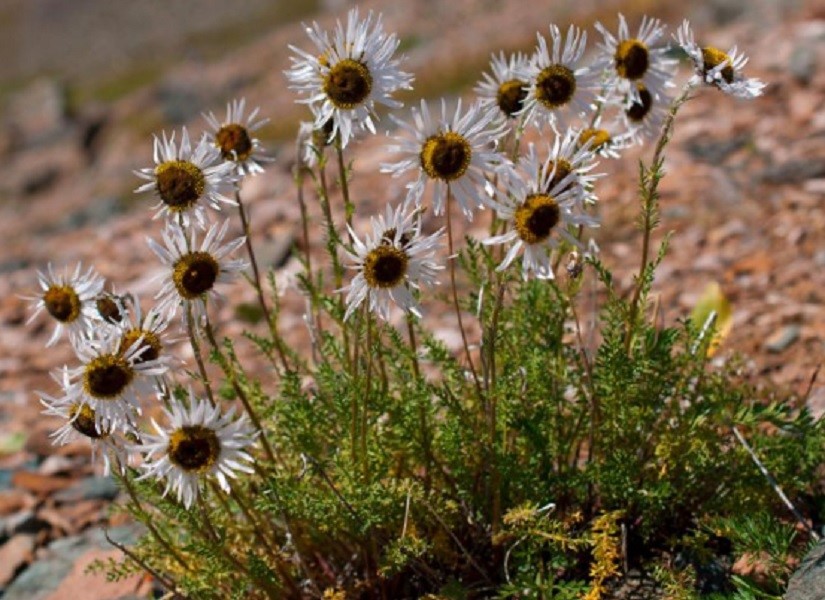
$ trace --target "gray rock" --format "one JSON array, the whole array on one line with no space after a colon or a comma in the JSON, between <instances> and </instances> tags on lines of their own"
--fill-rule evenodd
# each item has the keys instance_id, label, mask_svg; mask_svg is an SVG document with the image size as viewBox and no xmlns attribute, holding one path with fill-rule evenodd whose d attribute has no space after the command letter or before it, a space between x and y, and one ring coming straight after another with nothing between
<instances>
[{"instance_id":1,"label":"gray rock","mask_svg":"<svg viewBox=\"0 0 825 600\"><path fill-rule=\"evenodd\" d=\"M825 176L825 160L805 160L793 160L783 163L771 166L765 169L762 174L762 179L767 183L777 184L792 183L800 183L806 180Z\"/></svg>"},{"instance_id":2,"label":"gray rock","mask_svg":"<svg viewBox=\"0 0 825 600\"><path fill-rule=\"evenodd\" d=\"M797 44L793 50L790 57L788 67L791 73L799 83L807 86L810 82L816 70L816 45L811 41L806 40Z\"/></svg>"},{"instance_id":3,"label":"gray rock","mask_svg":"<svg viewBox=\"0 0 825 600\"><path fill-rule=\"evenodd\" d=\"M770 337L765 344L765 348L768 352L775 353L779 353L783 351L795 342L796 342L800 335L801 331L801 327L796 324L792 324L786 326L779 332Z\"/></svg>"},{"instance_id":4,"label":"gray rock","mask_svg":"<svg viewBox=\"0 0 825 600\"><path fill-rule=\"evenodd\" d=\"M68 231L78 229L90 225L104 225L111 218L123 212L123 205L118 197L106 197L96 199L90 202L88 206L67 215L59 225L59 229L63 231Z\"/></svg>"},{"instance_id":5,"label":"gray rock","mask_svg":"<svg viewBox=\"0 0 825 600\"><path fill-rule=\"evenodd\" d=\"M806 556L795 573L791 577L784 600L822 600L825 596L825 541L820 541Z\"/></svg>"},{"instance_id":6,"label":"gray rock","mask_svg":"<svg viewBox=\"0 0 825 600\"><path fill-rule=\"evenodd\" d=\"M4 537L10 537L19 533L35 533L50 526L47 522L41 519L31 510L23 510L6 517L0 518L0 540Z\"/></svg>"},{"instance_id":7,"label":"gray rock","mask_svg":"<svg viewBox=\"0 0 825 600\"><path fill-rule=\"evenodd\" d=\"M290 233L277 235L276 237L257 242L253 240L253 245L262 279L270 268L277 269L284 266L290 257L295 241L295 237Z\"/></svg>"},{"instance_id":8,"label":"gray rock","mask_svg":"<svg viewBox=\"0 0 825 600\"><path fill-rule=\"evenodd\" d=\"M64 131L68 123L67 114L67 99L65 86L56 81L48 79L41 79L32 83L11 97L4 121L13 124L18 142L23 145L28 146L49 141Z\"/></svg>"},{"instance_id":9,"label":"gray rock","mask_svg":"<svg viewBox=\"0 0 825 600\"><path fill-rule=\"evenodd\" d=\"M102 529L94 529L79 535L59 539L51 543L46 550L45 557L33 563L12 582L2 596L2 600L42 600L51 594L71 571L76 560L88 551L95 548L106 549L111 548ZM109 537L119 543L127 546L135 544L143 529L135 525L127 525L113 528L108 531Z\"/></svg>"},{"instance_id":10,"label":"gray rock","mask_svg":"<svg viewBox=\"0 0 825 600\"><path fill-rule=\"evenodd\" d=\"M119 492L119 488L112 477L87 477L75 483L71 486L54 494L53 499L58 503L71 503L86 500L93 500L98 499L113 500Z\"/></svg>"}]
</instances>

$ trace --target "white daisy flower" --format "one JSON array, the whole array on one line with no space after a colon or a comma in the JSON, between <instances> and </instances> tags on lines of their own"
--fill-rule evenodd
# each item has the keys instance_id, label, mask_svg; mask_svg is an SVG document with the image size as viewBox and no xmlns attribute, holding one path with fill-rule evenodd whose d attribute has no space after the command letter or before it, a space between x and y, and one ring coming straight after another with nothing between
<instances>
[{"instance_id":1,"label":"white daisy flower","mask_svg":"<svg viewBox=\"0 0 825 600\"><path fill-rule=\"evenodd\" d=\"M165 495L171 490L188 509L199 496L201 480L206 477L215 477L223 490L230 492L229 479L237 477L237 472L251 473L254 469L246 463L254 461L245 449L254 444L256 433L245 415L234 419L234 407L222 414L219 407L210 405L208 401L196 398L190 388L188 406L176 401L170 410L163 408L169 424L165 429L152 420L157 435L142 434L143 443L132 446L132 450L145 454L140 470L146 471L138 479L153 477L166 480Z\"/></svg>"},{"instance_id":2,"label":"white daisy flower","mask_svg":"<svg viewBox=\"0 0 825 600\"><path fill-rule=\"evenodd\" d=\"M385 214L371 219L372 233L363 243L350 228L354 251L347 251L348 258L355 263L352 267L358 271L349 286L340 291L347 291L345 320L367 299L370 308L385 320L389 320L389 300L393 301L404 310L420 317L421 313L412 290L419 289L421 285L432 286L437 284L436 274L443 267L434 262L434 255L440 246L444 229L428 236L422 236L417 211L405 212L405 207L398 207L393 211L388 205Z\"/></svg>"},{"instance_id":3,"label":"white daisy flower","mask_svg":"<svg viewBox=\"0 0 825 600\"><path fill-rule=\"evenodd\" d=\"M495 113L483 110L477 101L464 113L460 99L452 118L448 116L445 100L441 100L441 119L432 119L427 103L422 99L420 111L412 109L413 124L409 124L391 116L392 120L410 135L394 138L400 143L387 147L388 152L405 154L406 158L396 163L382 164L381 170L397 177L410 170L418 171L418 178L407 185L408 191L406 202L419 206L428 180L434 181L433 205L435 216L443 213L448 188L458 201L466 218L472 220L474 209L486 205L495 206L495 201L488 196L487 176L495 173L506 174L511 167L509 161L494 149L496 140L507 130L504 122L494 123Z\"/></svg>"},{"instance_id":4,"label":"white daisy flower","mask_svg":"<svg viewBox=\"0 0 825 600\"><path fill-rule=\"evenodd\" d=\"M501 219L512 221L513 229L501 235L491 237L481 242L487 245L513 243L497 271L503 271L510 265L523 247L522 268L523 276L526 280L530 271L539 279L552 279L554 275L550 258L552 253L558 246L557 236L577 248L581 244L568 230L569 226L597 226L597 220L583 213L575 197L575 192L569 188L570 182L569 176L556 181L557 166L553 161L552 152L548 145L548 158L541 161L531 143L519 166L524 170L524 176L508 182L508 197L511 201L498 210Z\"/></svg>"},{"instance_id":5,"label":"white daisy flower","mask_svg":"<svg viewBox=\"0 0 825 600\"><path fill-rule=\"evenodd\" d=\"M259 111L259 107L254 108L248 115L244 117L246 100L242 98L233 100L226 105L226 118L220 122L212 112L203 115L213 130L208 136L209 141L218 149L223 160L232 163L236 173L241 177L248 175L255 175L264 171L262 163L271 162L273 158L265 155L259 139L255 138L252 134L268 122L268 118L256 119Z\"/></svg>"},{"instance_id":6,"label":"white daisy flower","mask_svg":"<svg viewBox=\"0 0 825 600\"><path fill-rule=\"evenodd\" d=\"M399 70L400 60L392 58L400 43L396 35L384 33L381 14L375 19L371 11L364 20L359 20L358 8L349 11L346 27L339 21L331 35L321 29L317 22L305 30L315 46L315 53L289 46L297 56L291 57L292 68L285 72L290 82L290 88L304 96L299 102L309 104L315 116L315 129L322 129L327 120L332 122L331 138L340 135L341 147L346 147L354 133L354 125L374 133L375 103L398 109L402 104L391 97L399 89L411 89L412 75Z\"/></svg>"},{"instance_id":7,"label":"white daisy flower","mask_svg":"<svg viewBox=\"0 0 825 600\"><path fill-rule=\"evenodd\" d=\"M595 203L597 199L595 194L594 187L596 180L605 175L601 173L591 173L598 164L596 157L596 152L587 144L580 144L580 134L578 130L568 128L564 136L556 136L554 143L549 155L547 168L555 173L547 184L545 191L549 191L559 185L561 192L569 192L571 196L579 205Z\"/></svg>"},{"instance_id":8,"label":"white daisy flower","mask_svg":"<svg viewBox=\"0 0 825 600\"><path fill-rule=\"evenodd\" d=\"M478 83L475 90L483 107L493 111L496 115L507 119L516 118L518 113L524 108L524 101L527 96L527 90L528 82L522 77L529 65L529 60L527 56L520 52L513 54L507 59L504 53L500 51L499 55L492 55L491 66L492 74L483 73L483 80Z\"/></svg>"},{"instance_id":9,"label":"white daisy flower","mask_svg":"<svg viewBox=\"0 0 825 600\"><path fill-rule=\"evenodd\" d=\"M641 144L646 139L655 139L660 135L663 124L668 114L672 98L668 95L663 93L656 97L640 82L636 82L638 98L622 109L621 118L626 129L633 143Z\"/></svg>"},{"instance_id":10,"label":"white daisy flower","mask_svg":"<svg viewBox=\"0 0 825 600\"><path fill-rule=\"evenodd\" d=\"M760 96L766 84L755 78L745 78L742 73L742 69L748 63L748 58L738 52L736 45L726 53L719 49L711 46L701 47L694 42L694 35L686 18L679 29L677 35L677 40L679 44L693 62L695 74L690 83L696 85L703 83L717 87L722 91L735 97L750 99Z\"/></svg>"},{"instance_id":11,"label":"white daisy flower","mask_svg":"<svg viewBox=\"0 0 825 600\"><path fill-rule=\"evenodd\" d=\"M246 238L242 236L222 245L230 222L227 218L222 225L215 223L210 226L199 248L196 230L189 230L189 238L185 229L169 221L162 233L164 246L147 237L148 246L170 270L164 277L165 282L155 298L158 300L157 311L166 315L170 319L174 316L180 304L191 304L196 321L204 314L208 295L219 301L223 297L215 288L216 284L230 282L235 274L246 268L247 262L242 259L227 260L227 256L244 244Z\"/></svg>"},{"instance_id":12,"label":"white daisy flower","mask_svg":"<svg viewBox=\"0 0 825 600\"><path fill-rule=\"evenodd\" d=\"M621 152L630 147L634 144L634 137L633 132L626 131L617 131L615 127L606 128L601 126L601 117L594 122L592 126L581 130L578 135L578 145L586 147L594 154L601 157L616 159L621 156Z\"/></svg>"},{"instance_id":13,"label":"white daisy flower","mask_svg":"<svg viewBox=\"0 0 825 600\"><path fill-rule=\"evenodd\" d=\"M70 403L64 399L55 398L41 393L41 402L46 408L42 414L63 418L66 422L50 435L54 445L62 446L78 440L86 439L90 442L93 463L98 453L102 456L104 466L103 475L108 476L111 471L111 455L116 456L121 468L125 469L128 462L128 454L126 450L126 439L121 433L110 428L99 429L95 411L90 405L75 401ZM70 385L68 371L64 367L62 384L66 387Z\"/></svg>"},{"instance_id":14,"label":"white daisy flower","mask_svg":"<svg viewBox=\"0 0 825 600\"><path fill-rule=\"evenodd\" d=\"M152 208L157 209L154 219L166 215L188 228L191 215L202 229L206 228L204 203L219 211L221 203L236 205L235 201L224 195L235 181L234 163L221 161L220 153L204 134L193 151L187 129L183 128L180 145L176 144L174 131L168 139L164 131L161 138L154 136L154 161L156 166L133 171L136 175L148 182L135 189L136 193L153 190L161 201Z\"/></svg>"},{"instance_id":15,"label":"white daisy flower","mask_svg":"<svg viewBox=\"0 0 825 600\"><path fill-rule=\"evenodd\" d=\"M641 102L640 94L643 89L655 100L668 88L673 86L672 73L677 61L666 57L669 48L665 46L657 47L656 44L665 32L665 27L660 20L644 16L635 37L631 37L627 23L623 15L619 13L619 22L618 37L614 35L598 21L595 26L601 33L604 39L598 46L602 53L594 68L603 69L608 75L606 85L609 97L617 98L622 104L631 105Z\"/></svg>"},{"instance_id":16,"label":"white daisy flower","mask_svg":"<svg viewBox=\"0 0 825 600\"><path fill-rule=\"evenodd\" d=\"M541 34L537 34L538 48L523 76L529 81L528 93L523 111L526 122L535 124L539 127L545 123L550 125L558 132L564 131L573 120L590 110L595 101L599 83L598 76L591 68L578 66L585 49L587 36L585 32L571 25L562 44L562 35L558 27L554 24L549 27L552 44L552 54L548 48L546 40Z\"/></svg>"},{"instance_id":17,"label":"white daisy flower","mask_svg":"<svg viewBox=\"0 0 825 600\"><path fill-rule=\"evenodd\" d=\"M72 275L67 268L62 274L57 274L49 262L46 274L37 270L38 280L42 291L42 295L23 297L32 302L33 312L26 324L30 324L45 310L56 322L54 330L46 345L50 348L66 329L69 337L73 342L86 333L94 319L98 318L96 299L102 292L105 280L91 267L83 274L81 263L77 264Z\"/></svg>"},{"instance_id":18,"label":"white daisy flower","mask_svg":"<svg viewBox=\"0 0 825 600\"><path fill-rule=\"evenodd\" d=\"M158 308L154 307L144 314L138 298L132 298L131 302L123 308L121 321L117 324L121 338L120 351L124 353L136 344L135 361L139 363L153 361L170 366L177 361L168 351L168 343L174 340L165 340L165 334L169 324L167 316Z\"/></svg>"},{"instance_id":19,"label":"white daisy flower","mask_svg":"<svg viewBox=\"0 0 825 600\"><path fill-rule=\"evenodd\" d=\"M152 378L166 373L169 367L161 360L139 360L143 350L142 344L134 344L123 350L121 337L116 329L107 327L91 330L89 337L79 340L75 347L75 351L82 364L79 368L65 369L62 383L64 394L57 403L87 405L94 411L95 423L98 432L112 431L116 429L131 430L134 417L140 414L139 396L152 391Z\"/></svg>"}]
</instances>

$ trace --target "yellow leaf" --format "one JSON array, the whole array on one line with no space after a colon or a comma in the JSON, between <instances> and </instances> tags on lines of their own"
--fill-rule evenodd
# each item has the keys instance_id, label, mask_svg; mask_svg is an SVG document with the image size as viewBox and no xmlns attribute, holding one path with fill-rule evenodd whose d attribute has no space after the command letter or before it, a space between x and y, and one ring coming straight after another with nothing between
<instances>
[{"instance_id":1,"label":"yellow leaf","mask_svg":"<svg viewBox=\"0 0 825 600\"><path fill-rule=\"evenodd\" d=\"M690 315L690 319L696 328L708 335L713 330L713 336L708 345L707 355L712 357L732 329L732 310L729 302L723 293L718 282L712 282L708 284ZM713 322L709 321L713 315Z\"/></svg>"}]
</instances>

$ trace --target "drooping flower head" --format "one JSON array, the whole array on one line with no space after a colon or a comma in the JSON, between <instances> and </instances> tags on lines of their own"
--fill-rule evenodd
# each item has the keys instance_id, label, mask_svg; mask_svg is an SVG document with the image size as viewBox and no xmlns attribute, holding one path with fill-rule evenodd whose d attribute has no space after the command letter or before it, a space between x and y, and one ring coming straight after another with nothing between
<instances>
[{"instance_id":1,"label":"drooping flower head","mask_svg":"<svg viewBox=\"0 0 825 600\"><path fill-rule=\"evenodd\" d=\"M232 163L236 173L240 176L253 175L264 172L262 163L271 162L272 158L264 154L260 140L252 135L268 122L268 118L256 119L259 112L259 107L254 108L249 114L245 116L246 99L233 100L226 105L226 116L223 121L219 121L213 112L204 115L212 130L208 137L209 141L216 147L224 161Z\"/></svg>"},{"instance_id":2,"label":"drooping flower head","mask_svg":"<svg viewBox=\"0 0 825 600\"><path fill-rule=\"evenodd\" d=\"M509 201L498 209L499 217L510 222L512 229L503 234L483 240L483 244L512 244L501 264L496 269L502 272L514 261L520 250L524 250L522 261L522 273L525 280L531 271L537 278L550 279L554 277L550 256L561 238L576 248L580 243L569 233L568 227L572 225L596 226L597 220L583 213L570 184L570 176L556 180L558 166L552 159L552 149L548 146L548 158L540 159L532 143L518 165L524 176L514 178L508 182L507 197Z\"/></svg>"},{"instance_id":3,"label":"drooping flower head","mask_svg":"<svg viewBox=\"0 0 825 600\"><path fill-rule=\"evenodd\" d=\"M503 52L492 56L491 65L492 74L485 72L483 76L483 80L478 83L475 90L483 107L493 111L497 116L507 119L516 118L524 107L524 102L527 97L527 87L528 83L524 78L524 73L527 69L529 64L528 57L520 52L510 55L509 60Z\"/></svg>"},{"instance_id":4,"label":"drooping flower head","mask_svg":"<svg viewBox=\"0 0 825 600\"><path fill-rule=\"evenodd\" d=\"M353 250L347 254L357 272L347 289L345 320L367 299L369 307L385 320L389 320L389 305L390 299L404 310L420 317L421 313L412 291L420 289L421 285L431 286L436 284L437 271L443 268L434 261L434 254L441 245L443 229L431 235L422 235L416 211L407 210L402 206L394 210L387 206L385 214L371 219L372 233L362 242L352 230Z\"/></svg>"},{"instance_id":5,"label":"drooping flower head","mask_svg":"<svg viewBox=\"0 0 825 600\"><path fill-rule=\"evenodd\" d=\"M636 103L644 103L643 95L656 101L668 87L672 87L672 71L677 61L665 57L669 47L656 45L666 30L660 20L644 16L635 37L631 37L625 17L620 13L618 35L615 36L599 22L595 26L601 33L604 39L599 45L601 56L596 65L607 73L606 85L608 98L614 98L624 105L630 106Z\"/></svg>"},{"instance_id":6,"label":"drooping flower head","mask_svg":"<svg viewBox=\"0 0 825 600\"><path fill-rule=\"evenodd\" d=\"M121 468L126 468L128 457L125 438L118 430L108 427L100 429L95 411L90 405L77 401L69 401L65 398L57 398L41 393L41 402L45 407L43 414L62 418L65 423L50 435L55 445L62 446L77 440L88 440L91 446L93 463L98 453L102 456L104 467L103 472L104 476L109 475L111 471L111 456L116 456ZM57 376L53 377L66 388L70 386L68 369L64 368L62 372L62 382Z\"/></svg>"},{"instance_id":7,"label":"drooping flower head","mask_svg":"<svg viewBox=\"0 0 825 600\"><path fill-rule=\"evenodd\" d=\"M679 44L691 60L694 68L694 76L691 81L694 86L703 83L716 87L725 93L735 97L748 99L760 96L766 84L757 79L744 77L742 70L749 60L744 54L739 53L736 46L732 48L726 53L719 49L711 46L701 47L695 43L693 34L688 20L684 20L677 33L677 40Z\"/></svg>"},{"instance_id":8,"label":"drooping flower head","mask_svg":"<svg viewBox=\"0 0 825 600\"><path fill-rule=\"evenodd\" d=\"M72 342L87 332L92 321L98 317L96 300L103 290L104 279L91 267L83 273L79 262L72 273L66 268L63 273L56 273L51 264L48 264L46 273L38 271L38 279L42 292L39 296L25 297L32 302L33 312L28 321L29 324L45 310L56 322L53 333L47 343L47 347L53 345L66 329Z\"/></svg>"},{"instance_id":9,"label":"drooping flower head","mask_svg":"<svg viewBox=\"0 0 825 600\"><path fill-rule=\"evenodd\" d=\"M236 419L234 407L223 414L218 406L211 406L208 401L196 398L190 388L188 403L174 402L170 409L163 408L168 424L165 428L151 420L157 435L142 433L143 443L131 448L144 455L144 462L139 466L144 472L139 479L154 478L166 480L164 495L173 490L179 501L188 509L199 496L202 482L208 477L214 477L223 490L230 492L229 479L235 478L238 472L252 473L253 469L247 463L254 461L246 449L254 443L256 434L245 414Z\"/></svg>"},{"instance_id":10,"label":"drooping flower head","mask_svg":"<svg viewBox=\"0 0 825 600\"><path fill-rule=\"evenodd\" d=\"M552 50L548 48L547 41L541 34L537 34L538 47L525 73L525 77L529 82L528 92L523 111L527 122L540 127L546 124L551 125L557 133L562 132L578 117L589 111L595 100L598 87L598 74L593 72L589 67L579 66L586 45L587 33L574 26L570 26L564 39L558 27L553 24L550 28Z\"/></svg>"},{"instance_id":11,"label":"drooping flower head","mask_svg":"<svg viewBox=\"0 0 825 600\"><path fill-rule=\"evenodd\" d=\"M291 57L292 68L286 72L291 88L303 96L298 102L309 104L315 116L315 129L321 129L328 121L332 122L331 137L340 136L341 145L345 148L353 135L355 126L374 132L375 103L398 109L402 105L391 96L400 89L410 89L412 76L400 70L400 60L392 58L400 43L396 35L385 33L381 16L375 17L371 11L365 19L359 19L359 12L356 8L349 11L346 26L339 21L331 34L322 30L316 22L305 30L315 46L315 53L289 46L297 56Z\"/></svg>"},{"instance_id":12,"label":"drooping flower head","mask_svg":"<svg viewBox=\"0 0 825 600\"><path fill-rule=\"evenodd\" d=\"M653 139L660 135L663 124L667 116L672 98L666 93L661 93L657 98L640 82L635 82L638 94L637 99L621 108L621 118L630 138L635 143L641 143L646 139Z\"/></svg>"},{"instance_id":13,"label":"drooping flower head","mask_svg":"<svg viewBox=\"0 0 825 600\"><path fill-rule=\"evenodd\" d=\"M155 361L170 366L175 362L174 357L168 352L167 347L169 340L164 339L169 322L167 318L159 308L154 307L144 314L138 298L134 298L122 310L123 317L117 325L117 329L120 335L120 340L119 352L124 354L133 350L136 363Z\"/></svg>"},{"instance_id":14,"label":"drooping flower head","mask_svg":"<svg viewBox=\"0 0 825 600\"><path fill-rule=\"evenodd\" d=\"M221 295L215 288L216 284L231 281L235 274L247 267L247 262L242 259L227 259L228 255L238 249L245 241L243 235L223 245L230 221L226 220L221 224L214 223L210 226L198 248L197 233L193 230L189 231L173 223L168 223L162 233L164 246L151 239L147 240L150 247L168 269L168 273L163 276L164 284L156 296L158 301L157 310L172 319L180 305L188 305L192 307L193 315L198 318L204 314L207 298L221 299Z\"/></svg>"},{"instance_id":15,"label":"drooping flower head","mask_svg":"<svg viewBox=\"0 0 825 600\"><path fill-rule=\"evenodd\" d=\"M442 98L440 118L433 118L426 102L421 100L420 110L412 109L412 124L391 117L407 135L395 138L398 143L389 147L387 151L406 155L401 161L382 165L381 170L399 176L408 171L417 172L417 178L407 185L408 191L406 202L419 206L428 180L434 181L433 203L434 215L443 214L448 185L452 194L458 201L466 218L472 220L474 208L495 204L485 190L488 175L505 172L510 168L509 161L494 149L495 142L505 132L506 124L502 122L494 123L495 113L483 110L477 102L464 112L460 99L452 116L448 115L446 103Z\"/></svg>"},{"instance_id":16,"label":"drooping flower head","mask_svg":"<svg viewBox=\"0 0 825 600\"><path fill-rule=\"evenodd\" d=\"M579 205L595 203L596 199L594 185L597 179L604 175L592 172L598 164L596 151L588 143L580 144L580 132L575 129L569 128L563 136L556 136L552 147L549 152L547 164L542 168L553 174L547 182L545 188L547 192L558 187L561 192L569 192L570 197ZM533 158L527 158L527 163L535 159L535 149L532 153Z\"/></svg>"},{"instance_id":17,"label":"drooping flower head","mask_svg":"<svg viewBox=\"0 0 825 600\"><path fill-rule=\"evenodd\" d=\"M193 150L187 130L183 128L180 145L176 144L174 131L169 138L164 131L161 138L154 136L154 157L155 167L143 168L134 173L148 182L135 189L136 193L153 190L160 201L153 209L157 209L155 219L164 215L188 228L192 216L202 229L206 229L205 204L219 211L221 203L236 205L235 201L224 195L231 187L235 180L233 163L222 162L220 152L204 135Z\"/></svg>"},{"instance_id":18,"label":"drooping flower head","mask_svg":"<svg viewBox=\"0 0 825 600\"><path fill-rule=\"evenodd\" d=\"M601 118L597 118L592 125L579 131L577 141L578 147L584 147L597 156L616 159L620 157L622 151L633 145L634 141L633 133L615 126L619 124L603 125Z\"/></svg>"}]
</instances>

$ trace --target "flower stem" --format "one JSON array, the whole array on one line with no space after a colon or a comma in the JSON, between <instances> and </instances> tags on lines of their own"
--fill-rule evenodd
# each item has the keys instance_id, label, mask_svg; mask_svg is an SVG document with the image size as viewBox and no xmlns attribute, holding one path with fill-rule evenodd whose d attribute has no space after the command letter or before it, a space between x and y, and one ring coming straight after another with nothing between
<instances>
[{"instance_id":1,"label":"flower stem","mask_svg":"<svg viewBox=\"0 0 825 600\"><path fill-rule=\"evenodd\" d=\"M280 463L275 454L267 439L263 425L247 396L245 392L238 382L237 377L234 371L219 347L212 328L210 320L207 317L205 321L205 331L208 340L211 346L218 356L218 360L226 376L259 434L261 442L267 457L273 465Z\"/></svg>"},{"instance_id":2,"label":"flower stem","mask_svg":"<svg viewBox=\"0 0 825 600\"><path fill-rule=\"evenodd\" d=\"M237 202L247 249L253 273L253 287L255 288L260 306L269 328L277 352L285 371L289 371L290 369L284 349L283 345L283 341L277 329L276 318L271 312L266 303L261 282L259 269L256 256L253 248L249 223L246 210L242 201L240 193L240 187L236 185L235 192L236 203ZM277 290L272 291L277 294Z\"/></svg>"},{"instance_id":3,"label":"flower stem","mask_svg":"<svg viewBox=\"0 0 825 600\"><path fill-rule=\"evenodd\" d=\"M641 294L645 284L645 272L647 268L650 248L650 239L652 231L656 225L658 204L658 185L662 176L663 154L665 148L672 136L676 114L682 105L689 99L693 87L688 84L683 91L681 95L672 102L655 149L650 168L646 169L642 167L640 184L642 199L642 228L643 234L641 260L634 293L630 306L625 339L625 351L629 356L631 349L636 320L638 316Z\"/></svg>"},{"instance_id":4,"label":"flower stem","mask_svg":"<svg viewBox=\"0 0 825 600\"><path fill-rule=\"evenodd\" d=\"M479 402L483 405L483 394L477 372L474 365L470 351L465 329L463 325L463 321L457 295L456 274L455 264L457 257L454 252L454 246L451 213L451 188L447 184L447 199L445 208L447 224L448 250L450 266L450 274L452 297L466 358L470 369L476 390Z\"/></svg>"},{"instance_id":5,"label":"flower stem","mask_svg":"<svg viewBox=\"0 0 825 600\"><path fill-rule=\"evenodd\" d=\"M205 388L208 400L213 407L216 405L210 381L201 354L200 344L197 339L197 332L195 326L191 305L189 302L186 302L186 312L187 330L190 342L197 365Z\"/></svg>"}]
</instances>

